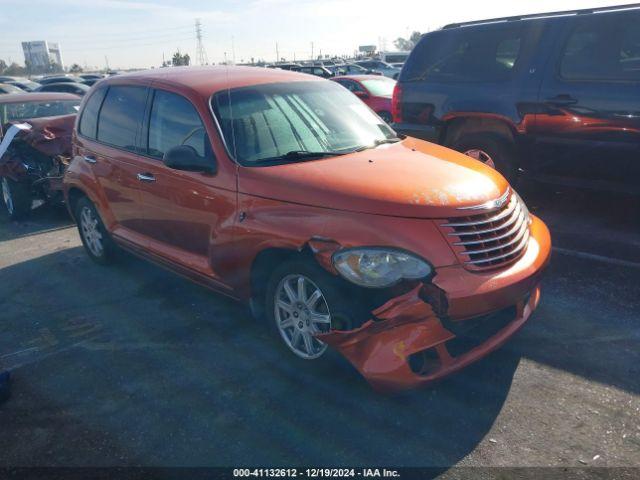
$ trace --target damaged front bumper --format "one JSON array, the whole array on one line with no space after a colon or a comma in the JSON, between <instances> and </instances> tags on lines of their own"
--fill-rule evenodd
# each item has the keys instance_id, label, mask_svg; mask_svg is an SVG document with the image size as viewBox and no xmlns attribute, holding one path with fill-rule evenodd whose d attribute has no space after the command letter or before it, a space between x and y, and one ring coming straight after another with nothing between
<instances>
[{"instance_id":1,"label":"damaged front bumper","mask_svg":"<svg viewBox=\"0 0 640 480\"><path fill-rule=\"evenodd\" d=\"M316 337L343 354L375 389L385 391L403 390L431 383L460 370L480 359L501 346L522 327L538 304L540 297L540 277L549 260L550 252L550 236L546 227L538 218L532 217L531 236L527 250L521 259L501 272L483 273L470 272L459 265L437 269L436 275L429 284L418 284L408 292L392 299L372 312L372 318L357 329L348 331L334 330Z\"/></svg>"}]
</instances>

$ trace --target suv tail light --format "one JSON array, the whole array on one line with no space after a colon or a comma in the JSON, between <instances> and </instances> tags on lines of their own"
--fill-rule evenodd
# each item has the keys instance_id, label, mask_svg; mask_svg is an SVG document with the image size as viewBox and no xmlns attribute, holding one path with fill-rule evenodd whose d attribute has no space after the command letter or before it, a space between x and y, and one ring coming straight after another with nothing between
<instances>
[{"instance_id":1,"label":"suv tail light","mask_svg":"<svg viewBox=\"0 0 640 480\"><path fill-rule=\"evenodd\" d=\"M403 119L402 118L402 109L401 105L402 97L402 89L401 85L398 81L395 85L392 98L391 111L394 123L401 123Z\"/></svg>"}]
</instances>

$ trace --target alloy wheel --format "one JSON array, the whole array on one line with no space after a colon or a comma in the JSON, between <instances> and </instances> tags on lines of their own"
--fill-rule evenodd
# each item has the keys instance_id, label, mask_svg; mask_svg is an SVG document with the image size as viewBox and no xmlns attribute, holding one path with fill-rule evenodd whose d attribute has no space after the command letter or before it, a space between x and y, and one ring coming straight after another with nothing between
<instances>
[{"instance_id":1,"label":"alloy wheel","mask_svg":"<svg viewBox=\"0 0 640 480\"><path fill-rule=\"evenodd\" d=\"M102 256L104 252L103 237L99 227L99 221L92 209L87 206L84 206L81 211L80 216L80 224L82 235L89 250L94 256L98 257Z\"/></svg>"},{"instance_id":2,"label":"alloy wheel","mask_svg":"<svg viewBox=\"0 0 640 480\"><path fill-rule=\"evenodd\" d=\"M464 154L473 158L480 161L491 168L495 169L495 163L491 156L486 152L480 149L470 149L466 151L465 150Z\"/></svg>"},{"instance_id":3,"label":"alloy wheel","mask_svg":"<svg viewBox=\"0 0 640 480\"><path fill-rule=\"evenodd\" d=\"M292 274L284 277L279 283L275 291L274 305L276 326L287 346L298 356L304 359L314 359L319 357L327 350L327 345L316 338L315 334L327 332L331 329L331 316L327 302L320 288L306 276L299 274Z\"/></svg>"},{"instance_id":4,"label":"alloy wheel","mask_svg":"<svg viewBox=\"0 0 640 480\"><path fill-rule=\"evenodd\" d=\"M3 177L1 182L2 192L2 197L7 210L9 215L13 215L14 211L14 204L11 189L8 182L7 178Z\"/></svg>"}]
</instances>

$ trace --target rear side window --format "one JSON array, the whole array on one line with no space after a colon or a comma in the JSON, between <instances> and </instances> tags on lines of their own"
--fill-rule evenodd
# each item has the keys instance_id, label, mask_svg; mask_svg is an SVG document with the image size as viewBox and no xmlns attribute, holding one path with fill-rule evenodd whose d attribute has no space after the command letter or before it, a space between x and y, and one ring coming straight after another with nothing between
<instances>
[{"instance_id":1,"label":"rear side window","mask_svg":"<svg viewBox=\"0 0 640 480\"><path fill-rule=\"evenodd\" d=\"M520 56L523 39L523 29L521 25L508 26L500 25L455 28L448 30L444 30L425 35L415 48L403 68L402 81L423 80L469 82L480 81L492 82L509 80Z\"/></svg>"},{"instance_id":2,"label":"rear side window","mask_svg":"<svg viewBox=\"0 0 640 480\"><path fill-rule=\"evenodd\" d=\"M561 57L559 71L562 78L569 80L608 81L640 81L640 29L638 25L640 21L640 14L633 12L625 12L624 16L612 15L607 18L595 17L586 18L577 20L565 44Z\"/></svg>"},{"instance_id":3,"label":"rear side window","mask_svg":"<svg viewBox=\"0 0 640 480\"><path fill-rule=\"evenodd\" d=\"M142 121L146 103L147 91L146 87L122 86L112 86L108 91L100 112L97 133L97 140L104 143L132 151L136 150L136 134Z\"/></svg>"},{"instance_id":4,"label":"rear side window","mask_svg":"<svg viewBox=\"0 0 640 480\"><path fill-rule=\"evenodd\" d=\"M211 149L203 123L193 105L183 97L166 91L158 90L155 94L150 116L148 138L148 154L160 159L170 148L181 145L188 145L193 147L199 156L204 158L210 156Z\"/></svg>"},{"instance_id":5,"label":"rear side window","mask_svg":"<svg viewBox=\"0 0 640 480\"><path fill-rule=\"evenodd\" d=\"M87 137L91 139L96 139L97 126L98 122L98 114L107 90L106 88L101 88L93 93L88 100L83 110L79 125L79 133L83 136Z\"/></svg>"}]
</instances>

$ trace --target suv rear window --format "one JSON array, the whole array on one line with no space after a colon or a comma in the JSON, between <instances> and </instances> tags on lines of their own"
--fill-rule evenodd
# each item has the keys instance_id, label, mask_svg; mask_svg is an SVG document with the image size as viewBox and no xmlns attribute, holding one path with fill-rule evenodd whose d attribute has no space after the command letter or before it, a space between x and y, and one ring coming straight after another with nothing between
<instances>
[{"instance_id":1,"label":"suv rear window","mask_svg":"<svg viewBox=\"0 0 640 480\"><path fill-rule=\"evenodd\" d=\"M143 118L148 90L144 87L128 86L114 86L109 89L100 111L97 133L97 140L104 143L132 151L136 150L136 135Z\"/></svg>"},{"instance_id":2,"label":"suv rear window","mask_svg":"<svg viewBox=\"0 0 640 480\"><path fill-rule=\"evenodd\" d=\"M562 78L569 80L614 81L640 81L640 30L637 26L640 22L640 14L630 12L626 12L625 16L611 16L604 21L600 18L590 18L578 20L567 40L562 53L560 63L560 74Z\"/></svg>"},{"instance_id":3,"label":"suv rear window","mask_svg":"<svg viewBox=\"0 0 640 480\"><path fill-rule=\"evenodd\" d=\"M509 79L520 55L523 35L523 26L511 26L494 25L488 26L455 28L450 30L444 30L425 35L415 48L404 67L401 81L424 80L468 82L481 81L505 81Z\"/></svg>"}]
</instances>

